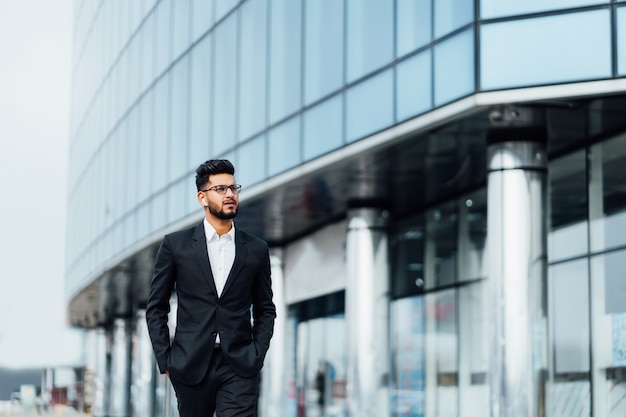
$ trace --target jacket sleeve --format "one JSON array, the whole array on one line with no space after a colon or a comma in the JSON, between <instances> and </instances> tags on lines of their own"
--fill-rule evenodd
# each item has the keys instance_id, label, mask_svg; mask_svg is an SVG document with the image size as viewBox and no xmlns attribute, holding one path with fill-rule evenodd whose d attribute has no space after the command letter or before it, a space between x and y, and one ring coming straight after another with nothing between
<instances>
[{"instance_id":1,"label":"jacket sleeve","mask_svg":"<svg viewBox=\"0 0 626 417\"><path fill-rule=\"evenodd\" d=\"M170 334L168 324L168 315L170 311L170 299L176 279L176 268L171 248L169 243L168 236L165 236L157 254L154 271L147 302L146 315L147 324L155 356L161 373L165 373L167 369L168 358L170 350Z\"/></svg>"},{"instance_id":2,"label":"jacket sleeve","mask_svg":"<svg viewBox=\"0 0 626 417\"><path fill-rule=\"evenodd\" d=\"M276 310L273 300L269 251L265 245L262 264L258 271L254 281L253 294L253 316L254 320L253 337L259 348L264 349L260 353L264 356L268 349L273 332Z\"/></svg>"}]
</instances>

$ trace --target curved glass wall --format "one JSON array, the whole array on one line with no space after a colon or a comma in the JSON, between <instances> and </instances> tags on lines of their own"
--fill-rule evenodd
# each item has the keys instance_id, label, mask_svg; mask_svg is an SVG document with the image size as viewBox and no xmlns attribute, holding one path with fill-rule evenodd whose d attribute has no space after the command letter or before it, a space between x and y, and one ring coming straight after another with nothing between
<instances>
[{"instance_id":1,"label":"curved glass wall","mask_svg":"<svg viewBox=\"0 0 626 417\"><path fill-rule=\"evenodd\" d=\"M67 289L71 296L118 258L159 230L197 212L193 179L195 166L210 157L229 157L240 169L240 181L247 187L339 148L478 91L615 77L624 72L624 8L620 3L574 0L529 3L484 1L478 10L475 0L418 1L294 0L151 0L127 2L78 0L76 4L73 103L70 158L67 269ZM581 25L589 30L574 30Z\"/></svg>"}]
</instances>

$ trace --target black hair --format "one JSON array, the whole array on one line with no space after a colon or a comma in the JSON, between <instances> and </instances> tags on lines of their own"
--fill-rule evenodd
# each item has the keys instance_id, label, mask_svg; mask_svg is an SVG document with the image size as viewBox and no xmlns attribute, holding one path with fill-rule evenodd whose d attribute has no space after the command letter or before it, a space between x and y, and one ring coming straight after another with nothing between
<instances>
[{"instance_id":1,"label":"black hair","mask_svg":"<svg viewBox=\"0 0 626 417\"><path fill-rule=\"evenodd\" d=\"M209 181L209 177L213 175L220 174L227 174L234 175L235 169L233 165L229 160L223 159L212 159L214 160L209 160L200 165L196 170L196 182L197 190L200 191Z\"/></svg>"}]
</instances>

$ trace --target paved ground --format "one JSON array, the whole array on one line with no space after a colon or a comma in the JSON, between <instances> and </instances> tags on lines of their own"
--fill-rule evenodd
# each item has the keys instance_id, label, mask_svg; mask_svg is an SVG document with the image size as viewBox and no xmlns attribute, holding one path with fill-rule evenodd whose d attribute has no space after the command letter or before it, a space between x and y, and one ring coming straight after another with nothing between
<instances>
[{"instance_id":1,"label":"paved ground","mask_svg":"<svg viewBox=\"0 0 626 417\"><path fill-rule=\"evenodd\" d=\"M39 411L34 407L23 407L18 405L4 404L0 404L0 417L86 417L90 415L76 411L73 407L59 406L50 407L48 411L40 410Z\"/></svg>"}]
</instances>

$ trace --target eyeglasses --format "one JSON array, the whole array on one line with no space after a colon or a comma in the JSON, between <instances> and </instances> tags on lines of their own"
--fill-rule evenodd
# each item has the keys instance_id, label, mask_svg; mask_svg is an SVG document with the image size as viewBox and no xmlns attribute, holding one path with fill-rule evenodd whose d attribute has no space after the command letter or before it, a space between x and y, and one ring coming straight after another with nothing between
<instances>
[{"instance_id":1,"label":"eyeglasses","mask_svg":"<svg viewBox=\"0 0 626 417\"><path fill-rule=\"evenodd\" d=\"M223 195L227 193L227 190L229 190L234 194L238 194L240 191L242 186L238 184L234 184L236 185L225 186L227 185L216 185L204 190L201 190L202 192L213 191L217 192L218 194Z\"/></svg>"}]
</instances>

